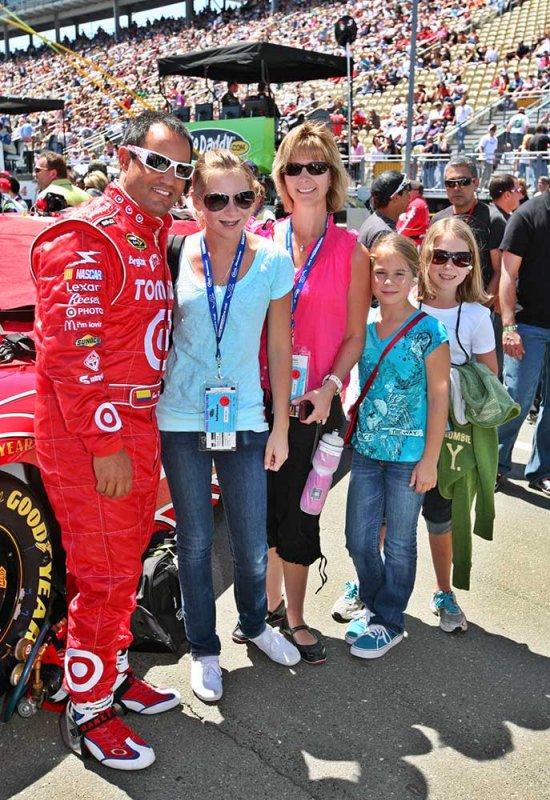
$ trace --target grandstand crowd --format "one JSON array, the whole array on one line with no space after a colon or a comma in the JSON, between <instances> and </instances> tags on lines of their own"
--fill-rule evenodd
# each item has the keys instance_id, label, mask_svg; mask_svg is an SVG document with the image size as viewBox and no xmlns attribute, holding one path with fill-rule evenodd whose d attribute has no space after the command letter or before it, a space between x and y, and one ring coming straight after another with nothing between
<instances>
[{"instance_id":1,"label":"grandstand crowd","mask_svg":"<svg viewBox=\"0 0 550 800\"><path fill-rule=\"evenodd\" d=\"M266 41L339 55L343 54L334 37L334 23L341 14L352 14L359 31L352 48L354 61L353 141L351 160L353 178L365 180L365 165L400 155L406 139L410 28L409 3L360 0L334 3L285 0L274 15L266 12L266 3L249 3L229 11L204 10L189 27L183 19L161 19L140 27L134 24L122 29L119 42L100 29L92 39L82 33L76 40L62 42L91 63L78 62L78 70L73 69L74 60L53 53L45 43L0 59L0 83L3 95L63 98L65 119L44 114L27 119L4 117L1 134L5 152L24 150L38 152L48 149L65 154L70 164L85 164L96 157L116 164L116 145L127 119L126 109L141 110L140 101L123 89L124 85L157 109L167 104L193 121L195 104L220 99L227 87L221 81L207 87L199 78L167 79L160 94L155 60L180 52L190 52L241 40ZM442 0L420 4L413 117L412 142L426 188L440 187L443 167L450 153L466 149L465 134L486 96L472 97L468 75L481 68L486 70L492 100L500 98L511 114L524 98L537 97L550 87L550 29L541 27L529 41L523 39L501 50L480 35L480 27L490 15L503 16L530 2L518 0L467 0ZM342 153L347 156L347 92L344 78L320 82L283 84L272 87L284 131L319 108L327 112ZM513 150L520 154L522 140L515 138ZM237 97L244 102L246 89L240 86ZM538 176L531 170L530 182L533 187ZM93 71L91 62L106 72ZM112 75L120 84L107 79L104 74ZM533 125L522 133L535 133ZM510 150L511 137L505 139Z\"/></svg>"}]
</instances>

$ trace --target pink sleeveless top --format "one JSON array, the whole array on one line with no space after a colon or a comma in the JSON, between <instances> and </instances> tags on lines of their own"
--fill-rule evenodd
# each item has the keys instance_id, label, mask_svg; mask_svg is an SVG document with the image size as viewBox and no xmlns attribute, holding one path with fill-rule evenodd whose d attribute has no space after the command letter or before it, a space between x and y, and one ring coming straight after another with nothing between
<instances>
[{"instance_id":1,"label":"pink sleeveless top","mask_svg":"<svg viewBox=\"0 0 550 800\"><path fill-rule=\"evenodd\" d=\"M346 331L348 291L351 279L351 258L357 241L357 233L337 227L331 217L324 242L300 295L295 315L294 349L306 348L310 355L307 391L317 388L322 384L322 380L330 371ZM260 358L263 388L269 387L266 341L263 336ZM272 229L272 236L276 227L283 225L285 234L288 219L276 222Z\"/></svg>"}]
</instances>

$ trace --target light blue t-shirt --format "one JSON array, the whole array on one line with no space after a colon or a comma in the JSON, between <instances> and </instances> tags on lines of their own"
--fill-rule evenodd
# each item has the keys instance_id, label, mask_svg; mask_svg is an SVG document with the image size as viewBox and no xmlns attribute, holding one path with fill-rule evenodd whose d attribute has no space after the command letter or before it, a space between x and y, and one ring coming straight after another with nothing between
<instances>
[{"instance_id":1,"label":"light blue t-shirt","mask_svg":"<svg viewBox=\"0 0 550 800\"><path fill-rule=\"evenodd\" d=\"M236 284L220 348L222 359L222 379L238 386L237 415L237 430L265 431L268 427L264 417L263 394L260 383L259 353L261 333L270 302L282 297L292 289L294 280L294 266L284 249L264 238L258 244L258 249L250 269ZM157 408L158 428L167 431L204 431L203 410L204 406L203 389L205 382L216 378L216 341L204 281L195 274L183 248L180 257L180 269L175 291L173 342L168 359L164 390ZM226 285L214 287L219 316L226 289Z\"/></svg>"},{"instance_id":2,"label":"light blue t-shirt","mask_svg":"<svg viewBox=\"0 0 550 800\"><path fill-rule=\"evenodd\" d=\"M378 460L396 462L418 462L424 454L427 419L427 382L424 359L442 343L448 341L448 336L444 325L433 317L427 316L415 325L389 352L382 361L378 374L360 407L357 426L351 444L361 455ZM383 351L395 334L385 339L379 339L374 321L368 321L365 347L359 365L360 384L362 388L378 362ZM414 312L402 327L418 313Z\"/></svg>"}]
</instances>

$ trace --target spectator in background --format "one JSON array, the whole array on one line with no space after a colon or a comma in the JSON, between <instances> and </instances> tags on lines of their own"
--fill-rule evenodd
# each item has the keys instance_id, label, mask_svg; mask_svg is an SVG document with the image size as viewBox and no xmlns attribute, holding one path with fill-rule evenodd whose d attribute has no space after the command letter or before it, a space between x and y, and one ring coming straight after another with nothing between
<instances>
[{"instance_id":1,"label":"spectator in background","mask_svg":"<svg viewBox=\"0 0 550 800\"><path fill-rule=\"evenodd\" d=\"M438 151L438 147L433 135L428 134L426 138L426 142L422 149L422 155L425 157L420 159L422 164L422 181L426 188L430 189L434 187L435 183L436 163L436 156Z\"/></svg>"},{"instance_id":2,"label":"spectator in background","mask_svg":"<svg viewBox=\"0 0 550 800\"><path fill-rule=\"evenodd\" d=\"M221 97L221 102L222 108L234 106L241 106L241 102L237 94L239 87L239 83L232 81L227 83L227 90L225 94Z\"/></svg>"},{"instance_id":3,"label":"spectator in background","mask_svg":"<svg viewBox=\"0 0 550 800\"><path fill-rule=\"evenodd\" d=\"M465 137L469 119L473 116L474 112L472 106L467 103L465 96L462 96L458 104L455 109L455 124L457 127L457 144L458 152L464 151Z\"/></svg>"},{"instance_id":4,"label":"spectator in background","mask_svg":"<svg viewBox=\"0 0 550 800\"><path fill-rule=\"evenodd\" d=\"M20 185L18 180L13 176L6 176L10 186L9 191L5 194L0 193L1 205L1 213L26 213L28 208L25 202L20 195ZM4 176L0 173L0 178Z\"/></svg>"},{"instance_id":5,"label":"spectator in background","mask_svg":"<svg viewBox=\"0 0 550 800\"><path fill-rule=\"evenodd\" d=\"M493 176L489 185L489 192L492 202L493 207L501 214L506 223L511 215L517 208L520 204L521 190L519 186L519 179L510 174L501 174Z\"/></svg>"},{"instance_id":6,"label":"spectator in background","mask_svg":"<svg viewBox=\"0 0 550 800\"><path fill-rule=\"evenodd\" d=\"M424 187L420 181L412 180L410 185L409 202L406 210L398 219L396 228L398 233L412 239L417 246L421 245L426 232L430 223L430 216L428 206L423 196Z\"/></svg>"},{"instance_id":7,"label":"spectator in background","mask_svg":"<svg viewBox=\"0 0 550 800\"><path fill-rule=\"evenodd\" d=\"M353 133L351 140L351 156L350 160L351 174L352 179L359 183L364 183L364 160L365 150L364 146L360 141L357 134Z\"/></svg>"},{"instance_id":8,"label":"spectator in background","mask_svg":"<svg viewBox=\"0 0 550 800\"><path fill-rule=\"evenodd\" d=\"M68 177L67 165L64 157L52 151L46 151L37 157L34 173L39 192L35 202L35 213L46 216L52 212L59 212L65 208L79 205L90 200L90 196L83 190L72 184Z\"/></svg>"},{"instance_id":9,"label":"spectator in background","mask_svg":"<svg viewBox=\"0 0 550 800\"><path fill-rule=\"evenodd\" d=\"M550 138L548 135L546 125L540 124L535 127L535 133L531 139L529 145L529 150L533 158L532 166L534 177L534 181L538 181L539 177L548 175L548 155L550 143Z\"/></svg>"},{"instance_id":10,"label":"spectator in background","mask_svg":"<svg viewBox=\"0 0 550 800\"><path fill-rule=\"evenodd\" d=\"M516 113L512 115L506 128L506 132L509 134L510 140L513 150L519 149L524 137L529 132L529 121L524 108L520 108Z\"/></svg>"},{"instance_id":11,"label":"spectator in background","mask_svg":"<svg viewBox=\"0 0 550 800\"><path fill-rule=\"evenodd\" d=\"M524 178L519 178L518 181L520 193L520 205L524 204L529 198L527 184Z\"/></svg>"},{"instance_id":12,"label":"spectator in background","mask_svg":"<svg viewBox=\"0 0 550 800\"><path fill-rule=\"evenodd\" d=\"M526 181L533 184L532 175L532 160L529 147L532 138L532 134L524 134L520 147L518 151L514 169L517 173L519 178L524 180L529 179Z\"/></svg>"},{"instance_id":13,"label":"spectator in background","mask_svg":"<svg viewBox=\"0 0 550 800\"><path fill-rule=\"evenodd\" d=\"M88 172L83 181L85 191L91 196L94 197L101 195L104 191L108 184L108 178L101 170Z\"/></svg>"},{"instance_id":14,"label":"spectator in background","mask_svg":"<svg viewBox=\"0 0 550 800\"><path fill-rule=\"evenodd\" d=\"M385 170L374 181L371 188L371 205L373 212L362 225L359 232L358 241L370 250L377 240L382 236L397 230L397 222L401 214L405 212L409 202L411 183L407 175L393 170Z\"/></svg>"},{"instance_id":15,"label":"spectator in background","mask_svg":"<svg viewBox=\"0 0 550 800\"><path fill-rule=\"evenodd\" d=\"M530 200L514 213L507 226L502 246L502 280L500 288L500 302L502 310L505 384L511 396L522 407L519 416L499 427L499 460L497 486L511 470L512 451L522 424L530 411L540 381L542 399L534 431L531 455L525 469L525 475L530 487L550 497L550 407L548 403L550 391L550 272L550 191L546 190L543 194Z\"/></svg>"},{"instance_id":16,"label":"spectator in background","mask_svg":"<svg viewBox=\"0 0 550 800\"><path fill-rule=\"evenodd\" d=\"M537 190L533 196L539 196L545 192L549 188L550 182L550 178L547 176L540 176L537 182Z\"/></svg>"},{"instance_id":17,"label":"spectator in background","mask_svg":"<svg viewBox=\"0 0 550 800\"><path fill-rule=\"evenodd\" d=\"M489 127L488 132L480 140L478 146L479 159L483 166L483 170L480 182L480 189L484 188L490 179L495 166L495 157L498 146L498 140L496 134L497 126L493 122Z\"/></svg>"}]
</instances>

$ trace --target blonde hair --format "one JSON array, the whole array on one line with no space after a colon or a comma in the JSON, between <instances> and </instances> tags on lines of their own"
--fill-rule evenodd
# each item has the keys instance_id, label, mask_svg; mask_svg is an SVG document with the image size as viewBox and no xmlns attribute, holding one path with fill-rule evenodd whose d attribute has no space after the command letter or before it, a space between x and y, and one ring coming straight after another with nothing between
<instances>
[{"instance_id":1,"label":"blonde hair","mask_svg":"<svg viewBox=\"0 0 550 800\"><path fill-rule=\"evenodd\" d=\"M227 149L216 149L203 153L196 162L192 178L192 190L196 195L201 196L207 184L210 175L215 172L231 172L236 171L242 173L250 189L254 191L257 195L260 193L260 185L254 174L248 165L243 162L240 158Z\"/></svg>"},{"instance_id":2,"label":"blonde hair","mask_svg":"<svg viewBox=\"0 0 550 800\"><path fill-rule=\"evenodd\" d=\"M485 305L492 297L484 291L479 250L475 237L470 227L462 220L456 217L450 217L436 222L429 228L421 248L420 257L420 269L418 291L418 300L427 300L435 298L436 294L429 277L429 270L437 240L443 236L447 235L462 239L465 243L472 257L472 266L465 279L456 289L456 299L460 302L478 302Z\"/></svg>"},{"instance_id":3,"label":"blonde hair","mask_svg":"<svg viewBox=\"0 0 550 800\"><path fill-rule=\"evenodd\" d=\"M286 189L284 170L287 164L292 161L297 150L306 150L319 160L327 162L330 168L330 179L329 188L326 199L327 211L331 213L341 210L344 206L347 195L348 179L344 166L333 135L324 123L317 121L308 121L293 129L284 137L276 154L273 165L272 176L278 193L287 212L291 213L293 209L293 202Z\"/></svg>"},{"instance_id":4,"label":"blonde hair","mask_svg":"<svg viewBox=\"0 0 550 800\"><path fill-rule=\"evenodd\" d=\"M411 239L392 232L380 237L371 249L370 254L370 258L371 268L375 266L377 256L383 253L393 253L405 261L409 267L414 277L416 277L419 271L419 256L418 251Z\"/></svg>"},{"instance_id":5,"label":"blonde hair","mask_svg":"<svg viewBox=\"0 0 550 800\"><path fill-rule=\"evenodd\" d=\"M104 191L108 184L108 178L101 170L98 170L87 173L83 180L85 190L92 188L102 192Z\"/></svg>"}]
</instances>

